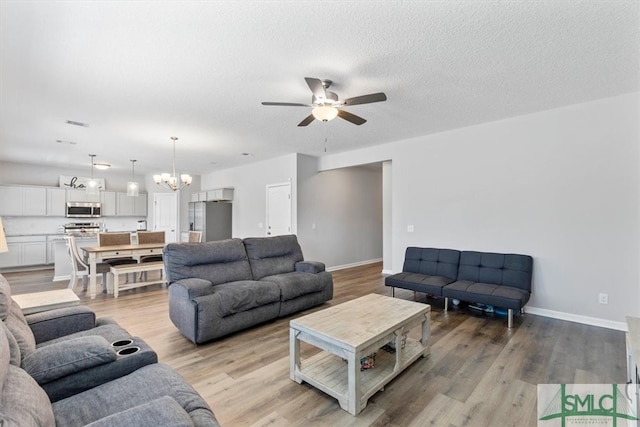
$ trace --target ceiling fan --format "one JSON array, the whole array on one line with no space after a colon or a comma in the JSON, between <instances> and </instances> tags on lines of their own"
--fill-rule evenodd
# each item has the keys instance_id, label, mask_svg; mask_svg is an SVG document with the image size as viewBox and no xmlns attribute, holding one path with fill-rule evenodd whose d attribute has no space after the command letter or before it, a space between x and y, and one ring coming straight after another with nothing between
<instances>
[{"instance_id":1,"label":"ceiling fan","mask_svg":"<svg viewBox=\"0 0 640 427\"><path fill-rule=\"evenodd\" d=\"M312 99L310 104L280 102L262 102L262 105L271 106L290 106L313 107L312 113L299 123L298 126L307 126L316 119L325 122L333 119L339 117L356 125L362 125L367 121L363 118L343 110L341 107L379 102L387 100L386 96L383 92L353 97L340 101L337 94L327 90L332 84L332 80L322 80L315 78L306 77L305 80L312 93Z\"/></svg>"}]
</instances>

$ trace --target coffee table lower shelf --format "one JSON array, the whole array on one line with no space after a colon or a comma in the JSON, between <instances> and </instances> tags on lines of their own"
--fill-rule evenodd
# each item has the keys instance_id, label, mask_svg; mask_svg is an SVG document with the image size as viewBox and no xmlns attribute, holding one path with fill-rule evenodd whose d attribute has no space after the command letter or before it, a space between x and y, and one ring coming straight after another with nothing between
<instances>
[{"instance_id":1,"label":"coffee table lower shelf","mask_svg":"<svg viewBox=\"0 0 640 427\"><path fill-rule=\"evenodd\" d=\"M321 351L317 354L301 361L300 370L295 371L293 379L298 382L304 381L338 400L342 408L350 412L349 407L349 369L347 360L325 351ZM368 399L381 389L411 364L425 354L425 346L419 341L408 338L405 347L393 353L380 349L376 350L374 368L359 371L359 393L360 404L356 406L362 409L366 406Z\"/></svg>"}]
</instances>

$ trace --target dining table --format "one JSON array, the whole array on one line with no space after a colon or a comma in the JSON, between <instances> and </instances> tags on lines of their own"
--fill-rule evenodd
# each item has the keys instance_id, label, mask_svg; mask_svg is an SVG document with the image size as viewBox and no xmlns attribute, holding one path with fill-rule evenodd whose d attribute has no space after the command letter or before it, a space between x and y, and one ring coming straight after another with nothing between
<instances>
[{"instance_id":1,"label":"dining table","mask_svg":"<svg viewBox=\"0 0 640 427\"><path fill-rule=\"evenodd\" d=\"M105 259L124 258L137 258L139 263L141 257L151 255L162 255L162 251L166 243L145 243L143 244L129 244L104 246L82 247L81 249L85 252L89 266L89 294L91 299L96 298L97 274L97 264Z\"/></svg>"}]
</instances>

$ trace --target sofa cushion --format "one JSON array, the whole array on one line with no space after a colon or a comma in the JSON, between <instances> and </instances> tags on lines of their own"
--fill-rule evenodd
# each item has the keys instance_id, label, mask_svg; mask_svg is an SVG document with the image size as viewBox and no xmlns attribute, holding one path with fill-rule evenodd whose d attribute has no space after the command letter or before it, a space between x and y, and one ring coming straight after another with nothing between
<instances>
[{"instance_id":1,"label":"sofa cushion","mask_svg":"<svg viewBox=\"0 0 640 427\"><path fill-rule=\"evenodd\" d=\"M7 327L18 343L22 357L27 353L34 350L36 346L35 338L25 319L21 309L13 299L9 308L9 313L5 321Z\"/></svg>"},{"instance_id":2,"label":"sofa cushion","mask_svg":"<svg viewBox=\"0 0 640 427\"><path fill-rule=\"evenodd\" d=\"M443 290L443 296L473 302L511 309L520 309L528 302L530 295L528 291L515 287L463 280L448 284Z\"/></svg>"},{"instance_id":3,"label":"sofa cushion","mask_svg":"<svg viewBox=\"0 0 640 427\"><path fill-rule=\"evenodd\" d=\"M170 243L163 250L166 274L170 283L183 279L192 278L198 278L208 280L214 285L228 282L253 279L248 259L242 240L238 239L227 239L227 240L199 243Z\"/></svg>"},{"instance_id":4,"label":"sofa cushion","mask_svg":"<svg viewBox=\"0 0 640 427\"><path fill-rule=\"evenodd\" d=\"M510 286L522 289L527 291L531 290L533 258L527 255L492 253L485 252L463 251L460 257L460 265L457 280L464 280Z\"/></svg>"},{"instance_id":5,"label":"sofa cushion","mask_svg":"<svg viewBox=\"0 0 640 427\"><path fill-rule=\"evenodd\" d=\"M130 374L54 403L53 408L57 427L76 426L82 426L119 412L127 410L150 401L167 395L175 399L182 408L189 414L195 425L217 425L213 413L207 404L195 390L173 369L163 364L153 364L141 368Z\"/></svg>"},{"instance_id":6,"label":"sofa cushion","mask_svg":"<svg viewBox=\"0 0 640 427\"><path fill-rule=\"evenodd\" d=\"M438 276L452 279L453 281L457 278L460 256L460 251L448 249L408 247L405 253L405 258L403 266L403 272L417 273L430 276Z\"/></svg>"},{"instance_id":7,"label":"sofa cushion","mask_svg":"<svg viewBox=\"0 0 640 427\"><path fill-rule=\"evenodd\" d=\"M402 272L389 276L385 278L385 286L397 287L430 294L437 296L442 296L442 291L443 287L455 281L455 279L441 276L433 276L425 274L406 272Z\"/></svg>"},{"instance_id":8,"label":"sofa cushion","mask_svg":"<svg viewBox=\"0 0 640 427\"><path fill-rule=\"evenodd\" d=\"M62 377L91 368L95 366L115 361L117 357L115 350L102 336L87 336L68 340L52 345L41 347L25 355L22 361L22 368L28 373L40 384L44 384Z\"/></svg>"},{"instance_id":9,"label":"sofa cushion","mask_svg":"<svg viewBox=\"0 0 640 427\"><path fill-rule=\"evenodd\" d=\"M292 272L290 273L280 274L272 276L267 276L261 279L260 282L272 282L277 284L280 290L282 301L286 301L305 295L323 291L326 286L325 284L317 274L306 273L302 272Z\"/></svg>"},{"instance_id":10,"label":"sofa cushion","mask_svg":"<svg viewBox=\"0 0 640 427\"><path fill-rule=\"evenodd\" d=\"M249 260L254 280L259 280L267 276L271 276L295 271L295 264L300 261L304 261L302 251L295 235L278 236L261 238L247 238L243 240Z\"/></svg>"},{"instance_id":11,"label":"sofa cushion","mask_svg":"<svg viewBox=\"0 0 640 427\"><path fill-rule=\"evenodd\" d=\"M148 427L166 426L177 427L190 427L194 425L191 419L185 410L172 398L168 396L164 396L159 398L124 411L113 414L89 424L85 427L102 427L125 426Z\"/></svg>"},{"instance_id":12,"label":"sofa cushion","mask_svg":"<svg viewBox=\"0 0 640 427\"><path fill-rule=\"evenodd\" d=\"M209 297L218 301L216 305L217 310L220 317L224 317L228 316L280 301L280 288L273 282L241 281L218 285L213 287L213 294Z\"/></svg>"},{"instance_id":13,"label":"sofa cushion","mask_svg":"<svg viewBox=\"0 0 640 427\"><path fill-rule=\"evenodd\" d=\"M6 376L2 393L0 396L0 425L5 426L18 426L23 427L34 426L55 426L54 416L51 404L44 390L38 386L34 379L23 370L12 365L8 365L8 372Z\"/></svg>"}]
</instances>

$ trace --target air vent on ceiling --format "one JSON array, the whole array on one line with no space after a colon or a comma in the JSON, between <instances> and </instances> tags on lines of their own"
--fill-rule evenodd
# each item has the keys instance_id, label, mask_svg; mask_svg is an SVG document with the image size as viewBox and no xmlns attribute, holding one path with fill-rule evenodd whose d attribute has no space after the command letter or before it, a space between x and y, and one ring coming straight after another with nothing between
<instances>
[{"instance_id":1,"label":"air vent on ceiling","mask_svg":"<svg viewBox=\"0 0 640 427\"><path fill-rule=\"evenodd\" d=\"M66 123L71 125L83 127L89 127L89 124L83 123L78 121L68 120L67 119Z\"/></svg>"}]
</instances>

